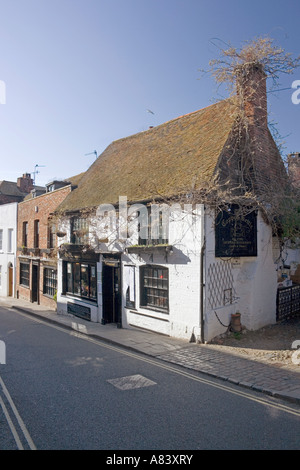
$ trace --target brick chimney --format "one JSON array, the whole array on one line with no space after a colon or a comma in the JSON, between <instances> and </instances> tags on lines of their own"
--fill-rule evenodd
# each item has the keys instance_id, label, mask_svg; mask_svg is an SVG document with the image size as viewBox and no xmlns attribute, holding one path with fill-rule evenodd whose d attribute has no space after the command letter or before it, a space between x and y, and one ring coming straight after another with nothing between
<instances>
[{"instance_id":1,"label":"brick chimney","mask_svg":"<svg viewBox=\"0 0 300 470\"><path fill-rule=\"evenodd\" d=\"M241 119L242 129L240 129L242 138L239 150L241 157L241 166L243 170L242 184L247 183L247 187L257 193L271 194L277 188L283 188L287 183L287 174L279 151L268 127L266 74L262 63L250 61L236 67L235 72L236 81L235 85Z\"/></svg>"},{"instance_id":2,"label":"brick chimney","mask_svg":"<svg viewBox=\"0 0 300 470\"><path fill-rule=\"evenodd\" d=\"M260 63L251 62L240 65L236 67L236 92L241 101L240 104L248 120L249 125L260 126L267 126L267 106L266 83L266 75L262 64Z\"/></svg>"},{"instance_id":3,"label":"brick chimney","mask_svg":"<svg viewBox=\"0 0 300 470\"><path fill-rule=\"evenodd\" d=\"M30 193L31 191L34 187L32 178L30 173L26 173L22 175L24 176L18 178L17 181L17 186L20 190L22 192L26 193Z\"/></svg>"},{"instance_id":4,"label":"brick chimney","mask_svg":"<svg viewBox=\"0 0 300 470\"><path fill-rule=\"evenodd\" d=\"M300 188L300 152L296 152L298 153L293 153L289 154L287 158L288 168L288 173L292 184L296 187Z\"/></svg>"}]
</instances>

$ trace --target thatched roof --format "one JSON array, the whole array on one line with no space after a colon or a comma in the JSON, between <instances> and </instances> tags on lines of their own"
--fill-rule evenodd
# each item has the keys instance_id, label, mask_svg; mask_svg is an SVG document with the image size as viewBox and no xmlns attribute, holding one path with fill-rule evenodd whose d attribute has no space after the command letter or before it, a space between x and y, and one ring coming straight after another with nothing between
<instances>
[{"instance_id":1,"label":"thatched roof","mask_svg":"<svg viewBox=\"0 0 300 470\"><path fill-rule=\"evenodd\" d=\"M106 149L91 166L81 178L77 188L73 190L61 205L59 209L70 211L97 206L104 203L117 204L120 196L126 196L128 201L140 201L161 196L166 197L175 195L193 188L200 188L203 183L211 179L214 174L220 156L230 134L236 115L236 109L228 99L200 110L180 117L148 130L113 142Z\"/></svg>"}]
</instances>

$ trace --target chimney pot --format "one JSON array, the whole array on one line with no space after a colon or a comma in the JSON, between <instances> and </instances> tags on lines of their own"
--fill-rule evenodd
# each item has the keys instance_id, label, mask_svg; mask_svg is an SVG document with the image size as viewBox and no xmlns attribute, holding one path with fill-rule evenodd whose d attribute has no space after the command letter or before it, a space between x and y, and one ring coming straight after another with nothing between
<instances>
[{"instance_id":1,"label":"chimney pot","mask_svg":"<svg viewBox=\"0 0 300 470\"><path fill-rule=\"evenodd\" d=\"M20 190L21 191L25 193L30 193L30 192L34 187L32 178L30 173L24 173L23 176L18 178L17 181L17 186Z\"/></svg>"}]
</instances>

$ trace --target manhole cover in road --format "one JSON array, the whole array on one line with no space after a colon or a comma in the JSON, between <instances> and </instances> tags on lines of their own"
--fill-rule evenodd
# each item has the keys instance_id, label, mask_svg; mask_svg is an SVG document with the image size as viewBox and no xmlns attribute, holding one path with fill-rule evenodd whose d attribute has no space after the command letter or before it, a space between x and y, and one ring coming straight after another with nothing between
<instances>
[{"instance_id":1,"label":"manhole cover in road","mask_svg":"<svg viewBox=\"0 0 300 470\"><path fill-rule=\"evenodd\" d=\"M156 385L156 383L148 379L141 375L137 374L137 375L128 376L120 378L112 379L108 380L109 383L122 390L128 390L136 388L147 387L147 386Z\"/></svg>"}]
</instances>

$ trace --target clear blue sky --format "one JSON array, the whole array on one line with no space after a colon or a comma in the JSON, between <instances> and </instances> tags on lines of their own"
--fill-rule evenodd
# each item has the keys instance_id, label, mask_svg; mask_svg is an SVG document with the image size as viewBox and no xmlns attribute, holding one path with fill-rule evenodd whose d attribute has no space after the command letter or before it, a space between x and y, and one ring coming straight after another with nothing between
<instances>
[{"instance_id":1,"label":"clear blue sky","mask_svg":"<svg viewBox=\"0 0 300 470\"><path fill-rule=\"evenodd\" d=\"M0 148L1 164L0 179L14 181L25 172L32 173L37 165L36 184L43 185L54 178L63 179L85 171L93 163L94 155L84 155L96 150L99 155L112 141L138 132L209 105L220 97L215 83L210 76L202 76L200 70L208 67L209 60L218 57L220 48L229 43L237 47L257 36L268 36L294 56L300 55L300 0L253 0L248 2L237 0L0 0L0 80L6 84L6 104L0 104ZM300 151L300 106L291 102L293 80L300 80L300 68L293 74L280 77L281 88L290 88L269 96L270 121L274 121L285 142L284 153Z\"/></svg>"}]
</instances>

